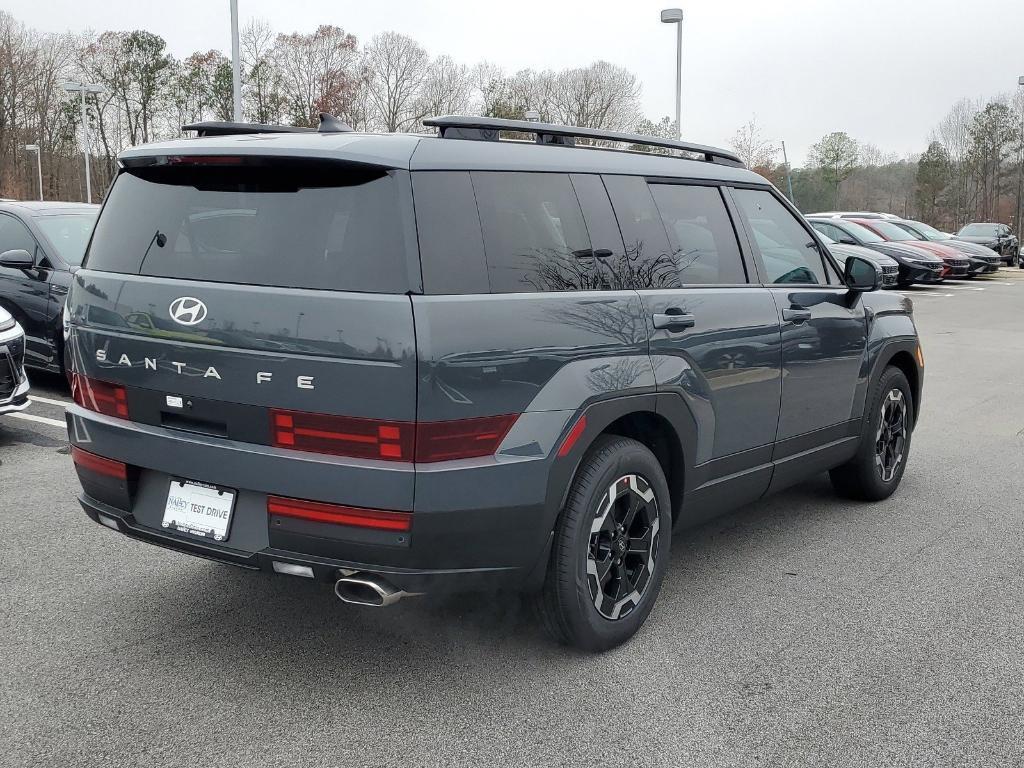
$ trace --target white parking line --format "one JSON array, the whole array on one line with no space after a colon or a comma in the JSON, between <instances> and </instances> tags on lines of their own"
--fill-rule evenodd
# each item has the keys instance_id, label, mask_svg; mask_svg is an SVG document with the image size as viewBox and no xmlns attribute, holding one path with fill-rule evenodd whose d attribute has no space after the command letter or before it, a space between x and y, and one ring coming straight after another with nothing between
<instances>
[{"instance_id":1,"label":"white parking line","mask_svg":"<svg viewBox=\"0 0 1024 768\"><path fill-rule=\"evenodd\" d=\"M33 422L41 423L60 428L66 428L66 422L58 420L26 413L13 413L8 415L9 418L15 418Z\"/></svg>"},{"instance_id":2,"label":"white parking line","mask_svg":"<svg viewBox=\"0 0 1024 768\"><path fill-rule=\"evenodd\" d=\"M29 398L30 402L38 402L66 407L72 403L69 401L60 400L34 395L30 395Z\"/></svg>"}]
</instances>

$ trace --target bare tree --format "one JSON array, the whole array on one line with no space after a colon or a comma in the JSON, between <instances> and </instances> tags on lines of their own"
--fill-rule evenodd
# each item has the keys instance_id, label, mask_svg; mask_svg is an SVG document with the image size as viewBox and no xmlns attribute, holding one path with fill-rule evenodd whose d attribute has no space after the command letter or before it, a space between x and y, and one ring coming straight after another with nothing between
<instances>
[{"instance_id":1,"label":"bare tree","mask_svg":"<svg viewBox=\"0 0 1024 768\"><path fill-rule=\"evenodd\" d=\"M755 116L737 131L730 142L733 149L748 168L770 170L774 167L780 148L775 142L765 138Z\"/></svg>"},{"instance_id":2,"label":"bare tree","mask_svg":"<svg viewBox=\"0 0 1024 768\"><path fill-rule=\"evenodd\" d=\"M318 124L318 116L321 111L332 113L344 119L347 115L357 88L358 72L357 39L339 27L323 25L311 34L278 34L273 52L273 62L280 72L288 103L288 110L295 125L314 126Z\"/></svg>"},{"instance_id":3,"label":"bare tree","mask_svg":"<svg viewBox=\"0 0 1024 768\"><path fill-rule=\"evenodd\" d=\"M245 110L250 118L257 123L281 123L284 118L285 108L287 100L283 92L281 71L275 66L274 55L275 36L269 24L263 19L253 19L243 30L240 37L240 42L243 72L243 97Z\"/></svg>"},{"instance_id":4,"label":"bare tree","mask_svg":"<svg viewBox=\"0 0 1024 768\"><path fill-rule=\"evenodd\" d=\"M368 100L371 110L371 123L379 129L390 132L412 129L424 115L421 94L427 75L429 57L425 50L413 39L395 32L386 32L374 36L364 52L364 65L367 77L366 84Z\"/></svg>"},{"instance_id":5,"label":"bare tree","mask_svg":"<svg viewBox=\"0 0 1024 768\"><path fill-rule=\"evenodd\" d=\"M467 114L472 108L473 86L469 68L458 64L448 56L440 56L429 65L421 89L419 111L423 116L457 114Z\"/></svg>"}]
</instances>

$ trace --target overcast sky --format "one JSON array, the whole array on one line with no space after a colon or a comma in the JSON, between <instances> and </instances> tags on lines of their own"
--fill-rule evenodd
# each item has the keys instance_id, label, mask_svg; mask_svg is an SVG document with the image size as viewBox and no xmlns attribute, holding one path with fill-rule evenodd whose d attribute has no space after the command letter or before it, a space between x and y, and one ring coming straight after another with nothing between
<instances>
[{"instance_id":1,"label":"overcast sky","mask_svg":"<svg viewBox=\"0 0 1024 768\"><path fill-rule=\"evenodd\" d=\"M959 97L982 98L1012 91L1024 69L1024 0L681 0L684 11L683 135L696 142L724 145L754 115L769 138L786 140L793 164L801 164L811 143L837 129L899 155L923 151L932 128ZM444 53L468 65L487 58L510 70L556 68L581 65L602 58L631 69L642 80L645 111L654 118L674 113L675 27L660 24L659 11L667 4L642 0L520 0L516 3L476 0L239 0L242 25L251 17L264 17L276 31L310 31L320 24L339 25L363 42L382 30L396 30L418 39L432 55ZM176 57L214 48L230 53L228 0L173 0L167 3L132 0L0 0L0 6L31 26L45 31L146 29L164 36Z\"/></svg>"}]
</instances>

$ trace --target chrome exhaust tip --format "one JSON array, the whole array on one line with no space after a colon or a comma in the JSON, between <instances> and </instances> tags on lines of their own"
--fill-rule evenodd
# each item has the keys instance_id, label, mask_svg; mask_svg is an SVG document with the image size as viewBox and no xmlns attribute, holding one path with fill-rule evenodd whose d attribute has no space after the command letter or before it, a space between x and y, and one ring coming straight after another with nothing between
<instances>
[{"instance_id":1,"label":"chrome exhaust tip","mask_svg":"<svg viewBox=\"0 0 1024 768\"><path fill-rule=\"evenodd\" d=\"M335 584L334 590L337 597L344 603L374 607L387 607L412 594L401 590L375 574L360 572L338 578Z\"/></svg>"}]
</instances>

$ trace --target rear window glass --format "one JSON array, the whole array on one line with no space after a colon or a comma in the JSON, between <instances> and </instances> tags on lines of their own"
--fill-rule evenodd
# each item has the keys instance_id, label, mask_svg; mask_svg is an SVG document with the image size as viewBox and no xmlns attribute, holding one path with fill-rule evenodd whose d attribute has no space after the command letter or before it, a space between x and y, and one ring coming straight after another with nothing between
<instances>
[{"instance_id":1,"label":"rear window glass","mask_svg":"<svg viewBox=\"0 0 1024 768\"><path fill-rule=\"evenodd\" d=\"M650 187L662 217L672 248L672 253L682 284L743 284L747 279L734 228L719 189L715 187L659 184Z\"/></svg>"},{"instance_id":2,"label":"rear window glass","mask_svg":"<svg viewBox=\"0 0 1024 768\"><path fill-rule=\"evenodd\" d=\"M590 288L593 253L581 209L568 175L560 174L504 172L473 172L472 181L478 205L491 293L547 291L570 291Z\"/></svg>"},{"instance_id":3,"label":"rear window glass","mask_svg":"<svg viewBox=\"0 0 1024 768\"><path fill-rule=\"evenodd\" d=\"M113 185L96 228L87 259L89 269L150 276L270 286L374 292L406 292L410 286L403 215L397 179L380 169L336 163L287 162L229 167L153 165L121 174Z\"/></svg>"}]
</instances>

